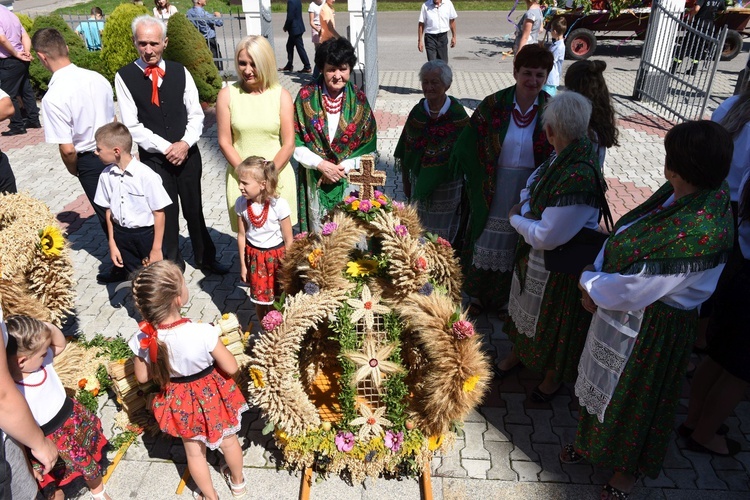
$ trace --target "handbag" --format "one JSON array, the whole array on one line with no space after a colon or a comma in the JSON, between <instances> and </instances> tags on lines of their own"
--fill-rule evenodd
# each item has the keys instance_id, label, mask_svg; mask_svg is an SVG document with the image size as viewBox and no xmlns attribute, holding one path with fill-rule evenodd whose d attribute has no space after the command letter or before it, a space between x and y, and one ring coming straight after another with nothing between
<instances>
[{"instance_id":1,"label":"handbag","mask_svg":"<svg viewBox=\"0 0 750 500\"><path fill-rule=\"evenodd\" d=\"M600 209L599 222L603 216L607 233L584 227L572 238L567 242L551 250L545 250L544 255L545 269L548 271L579 275L586 266L592 265L614 226L612 216L605 195L605 180L600 179L599 172L591 163L587 163L594 171L598 188L598 196Z\"/></svg>"}]
</instances>

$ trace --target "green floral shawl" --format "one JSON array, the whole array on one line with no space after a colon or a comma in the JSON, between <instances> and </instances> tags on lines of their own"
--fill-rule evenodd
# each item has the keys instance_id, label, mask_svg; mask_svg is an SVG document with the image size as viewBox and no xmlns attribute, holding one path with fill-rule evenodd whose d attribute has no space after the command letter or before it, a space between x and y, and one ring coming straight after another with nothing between
<instances>
[{"instance_id":1,"label":"green floral shawl","mask_svg":"<svg viewBox=\"0 0 750 500\"><path fill-rule=\"evenodd\" d=\"M474 242L483 231L489 214L489 210L495 191L497 162L509 125L514 104L515 85L488 96L481 102L471 117L470 126L464 128L455 145L450 161L451 168L465 176L467 193L471 209L470 222L470 242ZM552 146L548 143L542 127L543 109L550 95L543 91L539 93L538 114L533 136L533 151L536 165L541 165L553 151Z\"/></svg>"},{"instance_id":2,"label":"green floral shawl","mask_svg":"<svg viewBox=\"0 0 750 500\"><path fill-rule=\"evenodd\" d=\"M318 80L302 87L295 100L295 120L296 146L305 146L323 158L336 164L348 158L359 156L376 151L376 135L377 131L375 119L365 94L350 82L346 85L343 105L337 130L333 140L329 143L327 136L328 127L326 114L322 104L323 80L321 75ZM344 198L344 190L347 182L343 179L334 184L321 184L318 188L321 203L326 209L331 209ZM304 219L303 225L307 225L306 189L307 175L300 175L300 217ZM323 174L315 170L311 170L312 177L317 184Z\"/></svg>"},{"instance_id":3,"label":"green floral shawl","mask_svg":"<svg viewBox=\"0 0 750 500\"><path fill-rule=\"evenodd\" d=\"M608 273L635 274L643 272L649 275L670 275L707 270L727 261L733 246L734 227L727 185L725 181L719 189L706 189L683 197L665 208L661 206L673 193L673 187L667 182L645 202L621 218L615 226L615 230L606 243L603 270ZM634 223L619 234L615 234L619 228L634 221Z\"/></svg>"},{"instance_id":4,"label":"green floral shawl","mask_svg":"<svg viewBox=\"0 0 750 500\"><path fill-rule=\"evenodd\" d=\"M422 201L428 199L436 188L454 178L455 174L448 165L453 147L462 129L469 124L469 118L464 108L457 99L449 96L450 106L446 113L435 119L431 119L424 107L424 97L410 112L394 153L397 167L401 167L405 175L411 180L412 187L411 200Z\"/></svg>"}]
</instances>

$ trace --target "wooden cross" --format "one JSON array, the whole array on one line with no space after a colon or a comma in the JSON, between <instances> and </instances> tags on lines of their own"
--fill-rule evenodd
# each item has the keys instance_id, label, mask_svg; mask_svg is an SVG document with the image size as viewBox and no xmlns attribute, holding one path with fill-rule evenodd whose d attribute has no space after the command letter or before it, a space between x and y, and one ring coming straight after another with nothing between
<instances>
[{"instance_id":1,"label":"wooden cross","mask_svg":"<svg viewBox=\"0 0 750 500\"><path fill-rule=\"evenodd\" d=\"M361 159L359 171L351 171L348 175L348 180L349 184L359 186L360 200L369 200L374 198L374 190L375 186L384 186L386 179L386 172L376 170L374 159L372 155L364 155Z\"/></svg>"}]
</instances>

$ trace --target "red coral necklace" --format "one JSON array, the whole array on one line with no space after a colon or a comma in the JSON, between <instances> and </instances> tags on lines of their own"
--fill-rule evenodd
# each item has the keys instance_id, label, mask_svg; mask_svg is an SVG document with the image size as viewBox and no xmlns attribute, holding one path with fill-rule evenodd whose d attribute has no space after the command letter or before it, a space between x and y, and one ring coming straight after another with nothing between
<instances>
[{"instance_id":1,"label":"red coral necklace","mask_svg":"<svg viewBox=\"0 0 750 500\"><path fill-rule=\"evenodd\" d=\"M330 98L327 94L322 94L324 108L327 114L337 114L341 111L343 103L343 99L344 93L342 92L338 97L334 99Z\"/></svg>"},{"instance_id":2,"label":"red coral necklace","mask_svg":"<svg viewBox=\"0 0 750 500\"><path fill-rule=\"evenodd\" d=\"M162 330L171 329L186 323L188 323L192 321L188 318L182 318L174 322L165 324L159 324L158 329Z\"/></svg>"},{"instance_id":3,"label":"red coral necklace","mask_svg":"<svg viewBox=\"0 0 750 500\"><path fill-rule=\"evenodd\" d=\"M255 228L260 228L265 225L268 217L270 202L266 201L264 204L260 214L258 216L253 212L251 203L248 204L247 210L249 219L252 224Z\"/></svg>"},{"instance_id":4,"label":"red coral necklace","mask_svg":"<svg viewBox=\"0 0 750 500\"><path fill-rule=\"evenodd\" d=\"M515 123L518 128L525 128L533 121L536 116L538 106L534 105L532 109L525 114L523 114L516 108L513 109L512 114L513 119Z\"/></svg>"},{"instance_id":5,"label":"red coral necklace","mask_svg":"<svg viewBox=\"0 0 750 500\"><path fill-rule=\"evenodd\" d=\"M43 377L41 381L38 383L25 383L21 381L15 381L16 384L19 385L27 387L38 387L45 383L47 376L46 368L42 367L41 369L43 373Z\"/></svg>"}]
</instances>

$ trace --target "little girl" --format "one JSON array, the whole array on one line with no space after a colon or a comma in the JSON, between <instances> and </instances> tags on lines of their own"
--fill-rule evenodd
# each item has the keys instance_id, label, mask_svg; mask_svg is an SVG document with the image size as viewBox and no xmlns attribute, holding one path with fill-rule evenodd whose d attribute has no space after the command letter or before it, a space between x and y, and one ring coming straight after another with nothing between
<instances>
[{"instance_id":1,"label":"little girl","mask_svg":"<svg viewBox=\"0 0 750 500\"><path fill-rule=\"evenodd\" d=\"M238 244L240 260L240 277L242 281L249 284L251 301L256 304L256 313L258 320L262 319L269 310L279 292L279 284L275 276L286 250L292 243L293 239L289 205L284 199L276 196L278 173L273 163L257 156L250 156L236 168L241 196L236 200L235 209L239 219Z\"/></svg>"},{"instance_id":2,"label":"little girl","mask_svg":"<svg viewBox=\"0 0 750 500\"><path fill-rule=\"evenodd\" d=\"M15 315L7 318L8 339L7 352L9 368L19 390L27 401L35 420L42 430L57 446L59 453L58 461L50 473L41 478L40 488L55 484L54 499L64 499L64 494L60 488L78 477L83 477L94 500L109 500L102 482L102 469L99 464L107 440L103 434L99 418L77 402L67 397L63 386L52 365L53 358L61 353L66 347L66 340L60 329L53 325L27 316ZM40 464L32 459L35 470L41 470Z\"/></svg>"},{"instance_id":3,"label":"little girl","mask_svg":"<svg viewBox=\"0 0 750 500\"><path fill-rule=\"evenodd\" d=\"M239 369L236 360L224 345L211 325L202 323L193 323L179 314L190 297L179 266L170 261L159 261L143 268L136 275L132 284L132 291L136 307L144 319L139 325L140 331L130 339L129 345L135 354L134 363L136 379L142 383L153 380L162 390L154 399L152 406L157 423L163 432L183 440L190 473L198 487L195 497L213 500L218 498L212 483L206 457L206 447L212 449L221 448L226 462L220 470L235 497L246 494L241 446L236 435L240 428L240 414L248 409L245 399L231 377Z\"/></svg>"},{"instance_id":4,"label":"little girl","mask_svg":"<svg viewBox=\"0 0 750 500\"><path fill-rule=\"evenodd\" d=\"M564 84L567 89L577 92L589 99L592 104L592 111L589 125L591 138L597 148L601 167L603 172L607 148L619 145L618 140L619 132L617 128L614 106L603 73L607 68L606 62L599 60L582 60L574 63L569 67L565 75Z\"/></svg>"}]
</instances>

